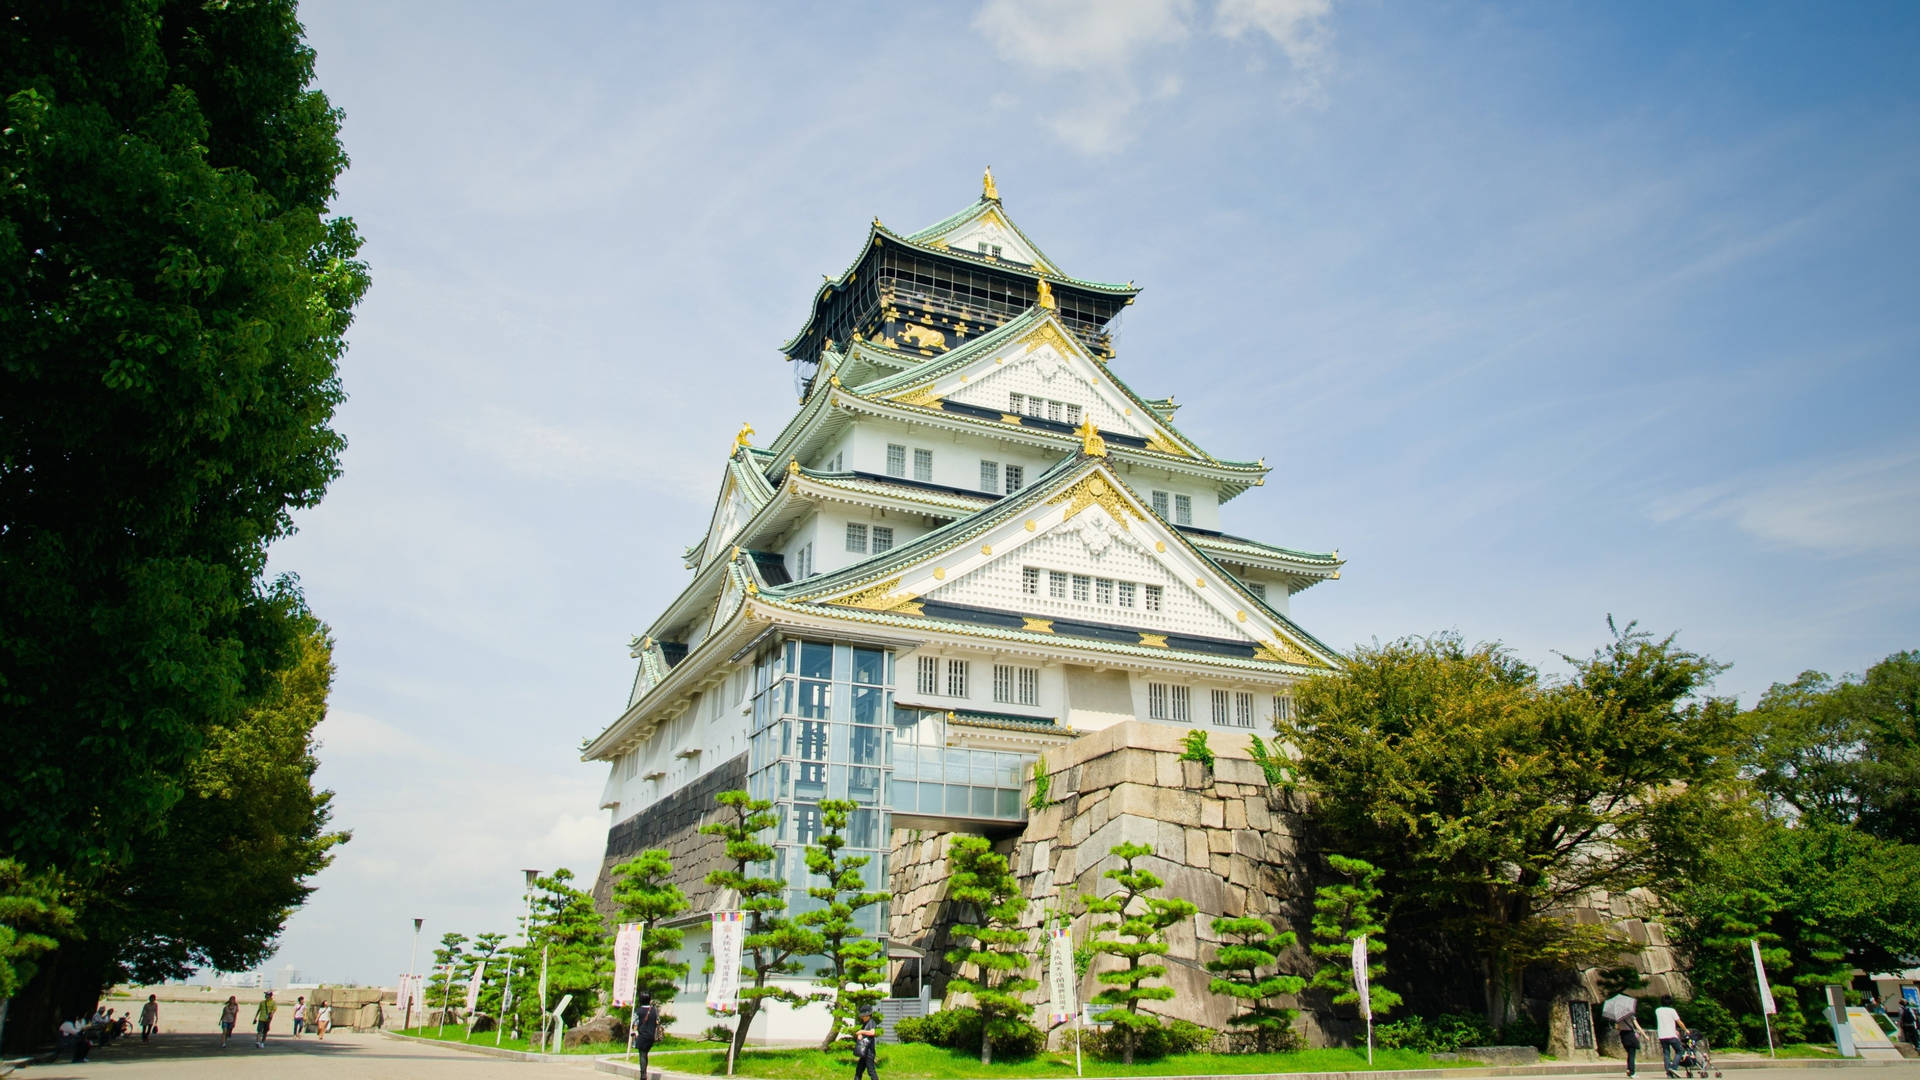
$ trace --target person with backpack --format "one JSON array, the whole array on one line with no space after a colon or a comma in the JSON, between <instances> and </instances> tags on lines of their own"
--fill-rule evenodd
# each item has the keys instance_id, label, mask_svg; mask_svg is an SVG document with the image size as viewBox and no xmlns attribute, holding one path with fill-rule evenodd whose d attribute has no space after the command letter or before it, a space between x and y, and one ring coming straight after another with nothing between
<instances>
[{"instance_id":1,"label":"person with backpack","mask_svg":"<svg viewBox=\"0 0 1920 1080\"><path fill-rule=\"evenodd\" d=\"M638 995L631 1018L633 1028L632 1041L637 1054L640 1079L647 1080L650 1050L657 1041L660 1015L659 1007L653 1004L651 994L643 993Z\"/></svg>"},{"instance_id":2,"label":"person with backpack","mask_svg":"<svg viewBox=\"0 0 1920 1080\"><path fill-rule=\"evenodd\" d=\"M265 1049L267 1037L277 1006L272 993L269 989L257 1007L254 1019L257 1034L256 1047Z\"/></svg>"},{"instance_id":3,"label":"person with backpack","mask_svg":"<svg viewBox=\"0 0 1920 1080\"><path fill-rule=\"evenodd\" d=\"M855 1065L854 1080L861 1080L863 1073L873 1080L879 1080L877 1069L877 1041L881 1026L870 1008L863 1008L859 1015L859 1027L853 1034L855 1053Z\"/></svg>"}]
</instances>

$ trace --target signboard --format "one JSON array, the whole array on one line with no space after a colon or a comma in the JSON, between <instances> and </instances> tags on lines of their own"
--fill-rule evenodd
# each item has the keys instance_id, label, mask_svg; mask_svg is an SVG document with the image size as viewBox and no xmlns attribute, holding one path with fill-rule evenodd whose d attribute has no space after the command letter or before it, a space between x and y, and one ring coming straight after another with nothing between
<instances>
[{"instance_id":1,"label":"signboard","mask_svg":"<svg viewBox=\"0 0 1920 1080\"><path fill-rule=\"evenodd\" d=\"M1050 995L1050 1023L1059 1024L1071 1020L1078 1011L1076 977L1070 929L1066 928L1055 928L1048 931L1049 961L1048 972Z\"/></svg>"},{"instance_id":2,"label":"signboard","mask_svg":"<svg viewBox=\"0 0 1920 1080\"><path fill-rule=\"evenodd\" d=\"M1365 935L1360 935L1353 940L1351 960L1354 984L1358 995L1358 1007L1363 1017L1370 1020L1371 1012L1368 951Z\"/></svg>"},{"instance_id":3,"label":"signboard","mask_svg":"<svg viewBox=\"0 0 1920 1080\"><path fill-rule=\"evenodd\" d=\"M1572 1046L1577 1049L1594 1049L1596 1045L1591 1003L1576 1000L1569 1002L1570 1013Z\"/></svg>"},{"instance_id":4,"label":"signboard","mask_svg":"<svg viewBox=\"0 0 1920 1080\"><path fill-rule=\"evenodd\" d=\"M712 912L711 933L711 951L714 967L713 975L709 982L706 1003L708 1010L728 1015L738 1010L741 958L745 924L743 911Z\"/></svg>"},{"instance_id":5,"label":"signboard","mask_svg":"<svg viewBox=\"0 0 1920 1080\"><path fill-rule=\"evenodd\" d=\"M1767 1015L1777 1014L1777 1006L1771 993L1763 962L1759 944L1756 937L1750 940L1754 968L1756 973L1759 995L1763 1011Z\"/></svg>"},{"instance_id":6,"label":"signboard","mask_svg":"<svg viewBox=\"0 0 1920 1080\"><path fill-rule=\"evenodd\" d=\"M616 1006L633 1006L637 992L637 979L643 932L641 923L626 923L619 926L614 946L614 970L612 1004Z\"/></svg>"},{"instance_id":7,"label":"signboard","mask_svg":"<svg viewBox=\"0 0 1920 1080\"><path fill-rule=\"evenodd\" d=\"M467 982L467 988L465 1008L470 1015L477 1010L479 996L483 983L486 961L482 960L477 963L470 973Z\"/></svg>"}]
</instances>

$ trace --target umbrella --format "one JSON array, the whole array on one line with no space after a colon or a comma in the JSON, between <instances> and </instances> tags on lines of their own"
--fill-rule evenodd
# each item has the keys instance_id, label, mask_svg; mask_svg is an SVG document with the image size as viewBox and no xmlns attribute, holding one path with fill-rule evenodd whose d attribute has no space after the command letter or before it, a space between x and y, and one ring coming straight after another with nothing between
<instances>
[{"instance_id":1,"label":"umbrella","mask_svg":"<svg viewBox=\"0 0 1920 1080\"><path fill-rule=\"evenodd\" d=\"M1635 1012L1637 1007L1637 1000L1625 994L1618 994L1606 1000L1602 1005L1601 1011L1603 1016L1607 1021L1616 1022L1622 1018Z\"/></svg>"}]
</instances>

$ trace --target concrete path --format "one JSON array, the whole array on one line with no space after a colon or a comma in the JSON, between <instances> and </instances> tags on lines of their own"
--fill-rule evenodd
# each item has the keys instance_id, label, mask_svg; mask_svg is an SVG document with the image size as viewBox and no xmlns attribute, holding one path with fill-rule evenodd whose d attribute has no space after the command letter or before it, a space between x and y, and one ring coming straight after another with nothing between
<instances>
[{"instance_id":1,"label":"concrete path","mask_svg":"<svg viewBox=\"0 0 1920 1080\"><path fill-rule=\"evenodd\" d=\"M334 1033L323 1042L307 1035L297 1040L282 1032L270 1035L266 1050L257 1049L251 1039L238 1032L224 1050L215 1034L163 1034L142 1045L137 1035L94 1050L84 1063L35 1064L16 1073L12 1080L78 1080L96 1077L118 1080L223 1080L227 1078L373 1080L589 1080L593 1075L591 1058L565 1063L521 1062L366 1034Z\"/></svg>"}]
</instances>

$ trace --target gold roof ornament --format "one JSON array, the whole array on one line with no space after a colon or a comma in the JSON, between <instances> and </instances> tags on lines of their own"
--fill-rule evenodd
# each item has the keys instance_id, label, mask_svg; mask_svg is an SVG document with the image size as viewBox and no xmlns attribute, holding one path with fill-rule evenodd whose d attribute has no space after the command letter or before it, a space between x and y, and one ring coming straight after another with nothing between
<instances>
[{"instance_id":1,"label":"gold roof ornament","mask_svg":"<svg viewBox=\"0 0 1920 1080\"><path fill-rule=\"evenodd\" d=\"M756 433L749 423L743 422L742 427L736 437L734 446L737 448L744 448L750 446L750 438Z\"/></svg>"},{"instance_id":2,"label":"gold roof ornament","mask_svg":"<svg viewBox=\"0 0 1920 1080\"><path fill-rule=\"evenodd\" d=\"M1107 453L1106 445L1089 415L1074 432L1082 437L1083 453L1091 456L1106 457Z\"/></svg>"},{"instance_id":3,"label":"gold roof ornament","mask_svg":"<svg viewBox=\"0 0 1920 1080\"><path fill-rule=\"evenodd\" d=\"M1037 283L1038 305L1046 310L1057 310L1057 305L1054 299L1050 285L1046 280L1040 279Z\"/></svg>"},{"instance_id":4,"label":"gold roof ornament","mask_svg":"<svg viewBox=\"0 0 1920 1080\"><path fill-rule=\"evenodd\" d=\"M800 468L797 459L790 459L788 466L788 474L796 476L800 473Z\"/></svg>"},{"instance_id":5,"label":"gold roof ornament","mask_svg":"<svg viewBox=\"0 0 1920 1080\"><path fill-rule=\"evenodd\" d=\"M990 166L983 171L983 198L998 202L1000 197Z\"/></svg>"}]
</instances>

